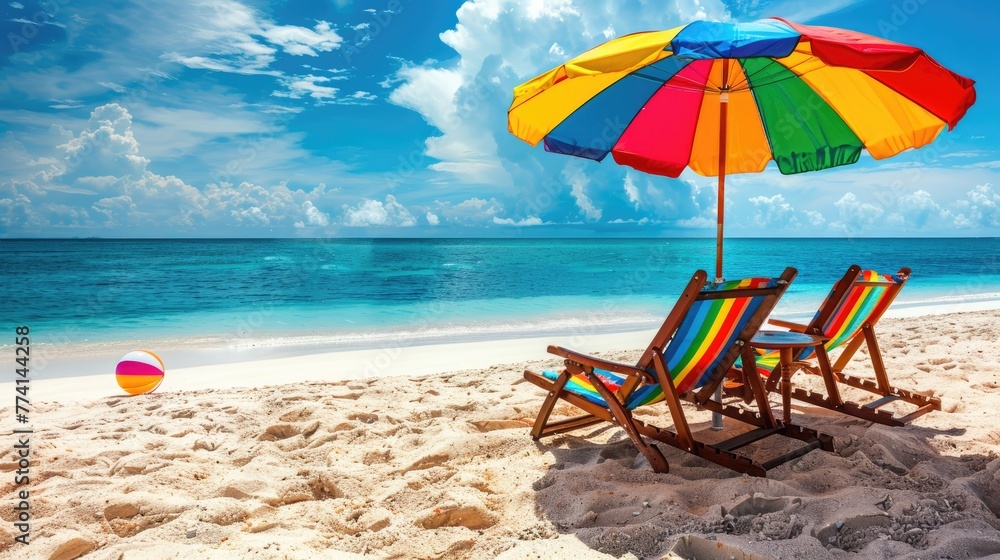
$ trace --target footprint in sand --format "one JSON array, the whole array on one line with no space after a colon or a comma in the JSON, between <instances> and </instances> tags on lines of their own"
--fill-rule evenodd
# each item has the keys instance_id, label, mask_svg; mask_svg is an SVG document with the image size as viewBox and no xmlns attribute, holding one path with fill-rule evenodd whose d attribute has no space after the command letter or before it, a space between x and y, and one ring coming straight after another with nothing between
<instances>
[{"instance_id":1,"label":"footprint in sand","mask_svg":"<svg viewBox=\"0 0 1000 560\"><path fill-rule=\"evenodd\" d=\"M391 524L391 512L383 507L363 511L356 521L360 527L364 530L375 532L381 531Z\"/></svg>"},{"instance_id":2,"label":"footprint in sand","mask_svg":"<svg viewBox=\"0 0 1000 560\"><path fill-rule=\"evenodd\" d=\"M425 529L437 529L443 527L454 527L461 526L473 530L486 529L496 524L495 518L484 508L477 506L451 507L437 507L419 518L418 524Z\"/></svg>"},{"instance_id":3,"label":"footprint in sand","mask_svg":"<svg viewBox=\"0 0 1000 560\"><path fill-rule=\"evenodd\" d=\"M258 439L261 441L276 441L286 439L300 434L307 438L314 434L320 425L319 421L314 421L308 424L276 424L268 427L265 431Z\"/></svg>"},{"instance_id":4,"label":"footprint in sand","mask_svg":"<svg viewBox=\"0 0 1000 560\"><path fill-rule=\"evenodd\" d=\"M829 546L850 552L858 551L883 534L888 534L893 521L886 513L860 515L842 519L818 529L814 529L812 534L824 547Z\"/></svg>"},{"instance_id":5,"label":"footprint in sand","mask_svg":"<svg viewBox=\"0 0 1000 560\"><path fill-rule=\"evenodd\" d=\"M345 498L345 493L340 486L339 487L333 479L337 478L335 474L326 472L321 472L313 475L308 479L307 483L311 490L315 500L321 500L341 498Z\"/></svg>"},{"instance_id":6,"label":"footprint in sand","mask_svg":"<svg viewBox=\"0 0 1000 560\"><path fill-rule=\"evenodd\" d=\"M148 457L143 454L132 454L121 459L112 466L109 471L109 476L113 476L119 473L128 475L143 474L149 474L159 470L169 465L169 463L161 461L157 461L151 462Z\"/></svg>"},{"instance_id":7,"label":"footprint in sand","mask_svg":"<svg viewBox=\"0 0 1000 560\"><path fill-rule=\"evenodd\" d=\"M909 470L906 466L895 457L886 447L881 444L873 444L869 450L861 452L873 463L883 468L885 468L897 474L906 474Z\"/></svg>"},{"instance_id":8,"label":"footprint in sand","mask_svg":"<svg viewBox=\"0 0 1000 560\"><path fill-rule=\"evenodd\" d=\"M348 419L353 420L360 421L366 424L371 424L379 420L379 415L372 413L359 413L361 412L348 415Z\"/></svg>"},{"instance_id":9,"label":"footprint in sand","mask_svg":"<svg viewBox=\"0 0 1000 560\"><path fill-rule=\"evenodd\" d=\"M49 560L70 560L78 558L87 554L95 549L97 545L92 541L82 538L76 537L62 544L49 556Z\"/></svg>"},{"instance_id":10,"label":"footprint in sand","mask_svg":"<svg viewBox=\"0 0 1000 560\"><path fill-rule=\"evenodd\" d=\"M216 442L209 440L201 439L197 439L193 445L192 451L198 451L200 448L210 452L217 450L218 445Z\"/></svg>"},{"instance_id":11,"label":"footprint in sand","mask_svg":"<svg viewBox=\"0 0 1000 560\"><path fill-rule=\"evenodd\" d=\"M357 426L352 422L341 422L328 429L330 433L335 433L353 430Z\"/></svg>"},{"instance_id":12,"label":"footprint in sand","mask_svg":"<svg viewBox=\"0 0 1000 560\"><path fill-rule=\"evenodd\" d=\"M481 432L489 432L498 430L515 429L524 429L532 424L517 420L485 420L469 422Z\"/></svg>"},{"instance_id":13,"label":"footprint in sand","mask_svg":"<svg viewBox=\"0 0 1000 560\"><path fill-rule=\"evenodd\" d=\"M240 504L226 503L220 504L217 501L209 506L209 510L200 516L200 521L219 526L227 526L246 521L249 515L247 510Z\"/></svg>"},{"instance_id":14,"label":"footprint in sand","mask_svg":"<svg viewBox=\"0 0 1000 560\"><path fill-rule=\"evenodd\" d=\"M300 422L308 419L313 415L314 411L308 408L297 408L282 414L278 419L284 422Z\"/></svg>"},{"instance_id":15,"label":"footprint in sand","mask_svg":"<svg viewBox=\"0 0 1000 560\"><path fill-rule=\"evenodd\" d=\"M104 511L104 516L107 521L111 521L115 519L130 519L140 514L140 509L132 503L121 503L107 506Z\"/></svg>"},{"instance_id":16,"label":"footprint in sand","mask_svg":"<svg viewBox=\"0 0 1000 560\"><path fill-rule=\"evenodd\" d=\"M738 503L728 510L723 508L722 512L723 516L730 515L734 517L739 517L749 515L756 515L779 512L792 512L799 508L802 502L801 498L795 497L791 498L787 497L768 497L756 492L755 494Z\"/></svg>"},{"instance_id":17,"label":"footprint in sand","mask_svg":"<svg viewBox=\"0 0 1000 560\"><path fill-rule=\"evenodd\" d=\"M422 457L403 470L404 472L428 469L434 467L443 465L451 459L451 456L447 453L435 453Z\"/></svg>"},{"instance_id":18,"label":"footprint in sand","mask_svg":"<svg viewBox=\"0 0 1000 560\"><path fill-rule=\"evenodd\" d=\"M364 454L362 458L362 463L366 465L384 464L390 462L392 458L392 449L384 449L386 450L369 451Z\"/></svg>"},{"instance_id":19,"label":"footprint in sand","mask_svg":"<svg viewBox=\"0 0 1000 560\"><path fill-rule=\"evenodd\" d=\"M325 394L325 397L329 399L337 399L356 400L360 398L365 393L354 391L346 391L342 388L339 388Z\"/></svg>"},{"instance_id":20,"label":"footprint in sand","mask_svg":"<svg viewBox=\"0 0 1000 560\"><path fill-rule=\"evenodd\" d=\"M602 462L609 459L614 460L626 460L630 463L635 459L638 452L636 448L630 442L620 442L602 447L599 453L600 458L597 462Z\"/></svg>"},{"instance_id":21,"label":"footprint in sand","mask_svg":"<svg viewBox=\"0 0 1000 560\"><path fill-rule=\"evenodd\" d=\"M173 520L180 515L177 513L158 513L160 514L140 515L128 519L120 518L115 518L108 521L108 524L116 535L122 538L132 537L148 529L156 527Z\"/></svg>"}]
</instances>

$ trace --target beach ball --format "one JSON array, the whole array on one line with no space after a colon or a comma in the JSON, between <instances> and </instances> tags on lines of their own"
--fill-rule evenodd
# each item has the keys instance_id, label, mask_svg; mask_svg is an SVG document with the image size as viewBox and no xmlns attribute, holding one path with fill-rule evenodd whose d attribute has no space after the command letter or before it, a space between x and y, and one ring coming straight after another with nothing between
<instances>
[{"instance_id":1,"label":"beach ball","mask_svg":"<svg viewBox=\"0 0 1000 560\"><path fill-rule=\"evenodd\" d=\"M138 350L127 353L118 363L116 369L116 379L119 386L129 394L136 395L147 393L156 389L163 379L165 372L165 368L161 359L152 352L144 350Z\"/></svg>"}]
</instances>

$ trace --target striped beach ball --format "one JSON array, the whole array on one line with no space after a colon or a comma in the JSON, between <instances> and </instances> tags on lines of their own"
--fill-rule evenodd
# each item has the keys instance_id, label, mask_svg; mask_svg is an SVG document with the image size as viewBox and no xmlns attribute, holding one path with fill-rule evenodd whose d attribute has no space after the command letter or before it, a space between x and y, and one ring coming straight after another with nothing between
<instances>
[{"instance_id":1,"label":"striped beach ball","mask_svg":"<svg viewBox=\"0 0 1000 560\"><path fill-rule=\"evenodd\" d=\"M165 372L165 367L161 359L152 352L144 350L138 350L127 353L118 363L116 369L116 379L119 386L129 394L136 395L147 393L156 389L163 379Z\"/></svg>"}]
</instances>

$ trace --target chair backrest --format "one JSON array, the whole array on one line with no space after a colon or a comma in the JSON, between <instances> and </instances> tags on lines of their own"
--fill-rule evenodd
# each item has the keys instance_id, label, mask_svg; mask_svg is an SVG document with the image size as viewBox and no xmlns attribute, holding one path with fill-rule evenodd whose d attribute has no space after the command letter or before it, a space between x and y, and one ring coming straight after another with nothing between
<instances>
[{"instance_id":1,"label":"chair backrest","mask_svg":"<svg viewBox=\"0 0 1000 560\"><path fill-rule=\"evenodd\" d=\"M677 391L681 393L720 382L736 360L742 348L740 342L747 343L761 326L797 272L794 268L786 268L783 274L776 278L750 278L717 284L704 282L706 274L699 270L691 282L700 281L693 293L686 290L636 366L653 372L653 348L660 348Z\"/></svg>"},{"instance_id":2,"label":"chair backrest","mask_svg":"<svg viewBox=\"0 0 1000 560\"><path fill-rule=\"evenodd\" d=\"M827 352L837 348L856 336L865 324L875 324L891 304L908 279L911 271L907 268L903 268L894 275L880 274L872 270L862 270L856 265L852 265L843 278L836 283L809 324L806 332L819 334L831 338L825 345ZM798 359L804 359L813 356L812 350L806 350Z\"/></svg>"}]
</instances>

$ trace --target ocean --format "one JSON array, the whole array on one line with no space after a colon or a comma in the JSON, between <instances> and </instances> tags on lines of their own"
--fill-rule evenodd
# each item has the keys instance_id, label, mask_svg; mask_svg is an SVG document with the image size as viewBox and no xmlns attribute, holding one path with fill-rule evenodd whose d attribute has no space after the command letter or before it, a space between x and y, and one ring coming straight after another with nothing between
<instances>
[{"instance_id":1,"label":"ocean","mask_svg":"<svg viewBox=\"0 0 1000 560\"><path fill-rule=\"evenodd\" d=\"M30 325L33 344L98 349L125 341L175 347L280 347L318 345L358 349L382 344L472 340L552 333L628 331L653 328L660 322L695 269L714 270L714 239L419 239L225 239L89 240L1 240L0 247L1 325L12 333L15 325ZM853 263L891 273L906 265L913 269L913 277L898 299L898 306L1000 299L1000 239L854 239L727 239L725 247L725 277L779 275L785 266L797 267L800 274L778 306L777 315L800 318L810 315L836 279Z\"/></svg>"}]
</instances>

